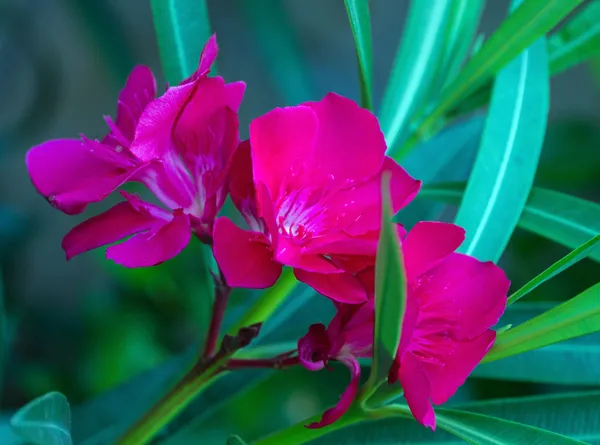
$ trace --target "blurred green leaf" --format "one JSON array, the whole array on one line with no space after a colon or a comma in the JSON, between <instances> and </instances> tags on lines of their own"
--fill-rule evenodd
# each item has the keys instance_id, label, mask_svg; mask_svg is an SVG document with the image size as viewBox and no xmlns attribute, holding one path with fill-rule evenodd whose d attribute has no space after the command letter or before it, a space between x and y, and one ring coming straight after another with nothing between
<instances>
[{"instance_id":1,"label":"blurred green leaf","mask_svg":"<svg viewBox=\"0 0 600 445\"><path fill-rule=\"evenodd\" d=\"M35 445L72 445L72 441L70 433L71 423L71 416L69 404L66 398L63 394L56 392L51 392L30 402L19 410L11 419L10 423L14 431L24 439Z\"/></svg>"},{"instance_id":2,"label":"blurred green leaf","mask_svg":"<svg viewBox=\"0 0 600 445\"><path fill-rule=\"evenodd\" d=\"M227 441L226 445L246 445L246 441L245 443L239 436L233 435L235 436L231 436Z\"/></svg>"},{"instance_id":3,"label":"blurred green leaf","mask_svg":"<svg viewBox=\"0 0 600 445\"><path fill-rule=\"evenodd\" d=\"M489 363L478 365L471 376L491 379L565 385L600 385L600 334L597 333L571 339L555 344ZM555 306L555 303L518 303L508 308L499 325L511 324L518 325L541 314Z\"/></svg>"},{"instance_id":4,"label":"blurred green leaf","mask_svg":"<svg viewBox=\"0 0 600 445\"><path fill-rule=\"evenodd\" d=\"M361 93L361 106L373 111L373 100L372 96L373 84L373 69L372 46L371 24L368 0L344 0L355 42L358 63Z\"/></svg>"},{"instance_id":5,"label":"blurred green leaf","mask_svg":"<svg viewBox=\"0 0 600 445\"><path fill-rule=\"evenodd\" d=\"M573 439L542 429L490 416L462 411L446 409L437 409L436 414L438 426L470 443L478 445L520 445L531 443L563 445L585 444L583 442Z\"/></svg>"},{"instance_id":6,"label":"blurred green leaf","mask_svg":"<svg viewBox=\"0 0 600 445\"><path fill-rule=\"evenodd\" d=\"M579 246L600 233L600 205L592 202L551 190L534 187L527 201L526 205L517 226L570 248L575 248ZM424 187L418 197L455 204L460 203L464 189L464 183L448 183ZM596 261L600 261L600 249L595 249L589 256Z\"/></svg>"},{"instance_id":7,"label":"blurred green leaf","mask_svg":"<svg viewBox=\"0 0 600 445\"><path fill-rule=\"evenodd\" d=\"M516 226L532 185L543 143L549 106L549 79L545 39L540 39L499 73L495 82L491 105L477 158L456 218L456 223L466 229L467 236L459 251L475 257L483 261L497 261L502 254Z\"/></svg>"},{"instance_id":8,"label":"blurred green leaf","mask_svg":"<svg viewBox=\"0 0 600 445\"><path fill-rule=\"evenodd\" d=\"M381 126L392 155L396 153L396 148L406 135L407 125L414 111L425 104L430 87L435 78L440 61L444 54L444 46L447 36L446 29L453 12L450 0L437 0L426 2L411 1L409 10L402 38L385 91L379 115Z\"/></svg>"},{"instance_id":9,"label":"blurred green leaf","mask_svg":"<svg viewBox=\"0 0 600 445\"><path fill-rule=\"evenodd\" d=\"M312 74L305 59L292 23L286 11L286 2L274 2L270 0L239 0L237 4L243 11L252 28L256 44L267 68L269 78L286 104L291 105L314 99Z\"/></svg>"},{"instance_id":10,"label":"blurred green leaf","mask_svg":"<svg viewBox=\"0 0 600 445\"><path fill-rule=\"evenodd\" d=\"M478 88L490 81L495 74L538 39L543 36L555 26L576 7L584 0L525 0L500 25L497 29L482 46L480 50L469 60L453 82L448 85L442 90L441 95L434 108L428 112L420 122L416 122L416 128L412 140L403 147L402 152L408 152L416 140L429 137L431 130L438 120Z\"/></svg>"},{"instance_id":11,"label":"blurred green leaf","mask_svg":"<svg viewBox=\"0 0 600 445\"><path fill-rule=\"evenodd\" d=\"M580 294L534 318L529 320L498 335L495 344L484 358L482 363L490 362L522 353L573 338L600 331L600 287L600 283L589 288Z\"/></svg>"},{"instance_id":12,"label":"blurred green leaf","mask_svg":"<svg viewBox=\"0 0 600 445\"><path fill-rule=\"evenodd\" d=\"M401 327L405 309L406 293L406 284L402 253L398 239L396 226L391 219L390 176L386 175L382 181L382 224L377 251L375 271L375 318L373 352L373 363L368 385L372 388L386 378L397 351L401 333Z\"/></svg>"},{"instance_id":13,"label":"blurred green leaf","mask_svg":"<svg viewBox=\"0 0 600 445\"><path fill-rule=\"evenodd\" d=\"M589 255L597 246L598 242L600 242L600 235L598 235L583 244L556 262L551 266L531 280L508 298L508 304L512 304L535 289L542 284L575 264Z\"/></svg>"},{"instance_id":14,"label":"blurred green leaf","mask_svg":"<svg viewBox=\"0 0 600 445\"><path fill-rule=\"evenodd\" d=\"M206 0L150 0L161 60L168 84L175 85L191 75L197 68L202 46L211 35L211 30Z\"/></svg>"}]
</instances>

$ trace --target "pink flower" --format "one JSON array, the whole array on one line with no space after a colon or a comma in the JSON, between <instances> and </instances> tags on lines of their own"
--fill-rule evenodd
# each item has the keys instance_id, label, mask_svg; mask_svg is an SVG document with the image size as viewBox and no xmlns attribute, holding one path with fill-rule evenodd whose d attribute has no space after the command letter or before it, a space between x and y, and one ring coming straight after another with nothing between
<instances>
[{"instance_id":1,"label":"pink flower","mask_svg":"<svg viewBox=\"0 0 600 445\"><path fill-rule=\"evenodd\" d=\"M188 243L192 233L210 243L214 219L227 197L229 168L239 141L237 112L246 86L241 82L226 84L221 77L208 77L209 69L218 53L214 35L207 43L202 53L197 71L179 85L168 88L164 95L155 99L154 79L149 69L142 67L135 68L120 96L116 123L107 117L110 132L101 142L85 139L81 141L67 140L51 141L31 149L27 156L27 163L33 183L55 206L67 213L81 213L87 204L101 200L126 181L142 182L168 209L164 209L123 192L125 201L75 227L62 242L68 259L89 250L135 235L124 243L107 248L107 257L127 267L142 267L156 265L178 254Z\"/></svg>"},{"instance_id":2,"label":"pink flower","mask_svg":"<svg viewBox=\"0 0 600 445\"><path fill-rule=\"evenodd\" d=\"M328 425L338 420L347 410L354 400L358 389L360 378L360 368L357 358L362 357L370 357L372 353L373 325L374 312L373 307L373 298L360 305L338 304L338 311L327 328L322 324L311 325L308 333L298 341L299 358L302 365L309 370L317 371L325 367L330 360L336 360L344 364L351 371L351 380L336 406L327 410L323 415L320 421L306 426L310 428L320 428Z\"/></svg>"},{"instance_id":3,"label":"pink flower","mask_svg":"<svg viewBox=\"0 0 600 445\"><path fill-rule=\"evenodd\" d=\"M236 287L262 288L271 286L280 274L282 265L293 266L296 277L334 300L355 303L367 300L364 289L352 274L346 273L342 263L348 255L375 255L380 224L381 206L381 172L390 171L392 175L392 195L394 211L398 211L414 197L421 183L413 179L394 161L385 155L386 145L375 116L349 99L330 93L323 100L292 107L276 109L253 121L250 127L250 140L238 154L242 159L232 175L232 199L250 226L250 230L242 230L224 217L216 221L214 233L214 253L228 283Z\"/></svg>"},{"instance_id":4,"label":"pink flower","mask_svg":"<svg viewBox=\"0 0 600 445\"><path fill-rule=\"evenodd\" d=\"M509 282L502 270L491 262L481 262L471 257L453 252L464 240L464 230L452 224L432 222L419 222L405 237L402 244L407 280L407 298L400 343L396 358L388 378L389 383L400 381L410 410L421 424L435 429L435 415L432 404L443 404L456 392L494 343L496 334L491 328L496 324L505 309ZM320 422L310 426L320 427L331 423L343 415L352 402L357 390L360 371L354 357L370 356L373 333L373 304L371 299L363 305L339 305L337 314L327 329L320 325L312 325L308 334L300 340L298 347L302 364L310 370L321 369L330 358L341 361L352 370L352 380L337 406L327 411ZM364 285L369 295L374 289L373 266L358 274L359 281Z\"/></svg>"}]
</instances>

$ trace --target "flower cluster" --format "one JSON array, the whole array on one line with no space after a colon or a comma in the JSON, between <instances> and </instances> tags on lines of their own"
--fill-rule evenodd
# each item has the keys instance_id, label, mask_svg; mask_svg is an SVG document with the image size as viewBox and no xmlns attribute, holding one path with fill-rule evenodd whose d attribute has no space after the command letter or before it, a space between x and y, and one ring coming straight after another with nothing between
<instances>
[{"instance_id":1,"label":"flower cluster","mask_svg":"<svg viewBox=\"0 0 600 445\"><path fill-rule=\"evenodd\" d=\"M127 182L142 183L164 206L144 201L139 196L121 191L124 201L76 226L65 237L62 244L68 258L131 236L127 241L108 247L106 257L126 267L154 266L177 255L194 235L211 246L227 286L264 289L275 284L284 266L292 268L297 279L333 301L338 312L328 326L314 324L298 343L298 361L309 370L320 370L334 359L349 367L353 379L338 403L310 428L328 425L341 417L353 401L359 385L360 369L357 358L369 358L372 353L374 314L374 267L381 222L381 177L389 173L393 212L398 212L418 194L420 183L386 154L386 145L376 117L350 100L331 92L320 101L272 110L250 123L250 139L240 143L237 112L246 87L243 82L227 83L220 77L209 77L210 67L218 53L214 36L204 47L196 73L157 98L155 80L149 68L136 66L120 94L116 120L106 117L109 133L100 141L86 138L53 140L32 148L25 159L34 186L55 207L69 215L82 213L88 204L101 201ZM435 429L434 404L442 404L454 393L496 340L492 329L504 310L509 283L503 271L494 265L455 252L466 236L457 225L421 221L408 232L398 223L397 231L405 260L407 283L407 304L400 344L387 381L401 383L408 405L418 422ZM219 213L228 194L247 223L244 229Z\"/></svg>"}]
</instances>

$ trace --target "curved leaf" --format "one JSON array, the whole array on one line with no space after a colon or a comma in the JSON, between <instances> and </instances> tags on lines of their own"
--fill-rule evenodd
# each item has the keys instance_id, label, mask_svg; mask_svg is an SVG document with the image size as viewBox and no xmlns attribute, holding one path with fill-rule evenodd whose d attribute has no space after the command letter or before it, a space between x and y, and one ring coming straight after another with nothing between
<instances>
[{"instance_id":1,"label":"curved leaf","mask_svg":"<svg viewBox=\"0 0 600 445\"><path fill-rule=\"evenodd\" d=\"M482 143L461 204L455 222L466 229L467 237L459 251L475 257L483 261L497 261L506 247L523 209L532 185L543 143L549 106L549 91L548 66L545 39L540 39L509 65L499 74L494 85L492 101L482 139Z\"/></svg>"},{"instance_id":2,"label":"curved leaf","mask_svg":"<svg viewBox=\"0 0 600 445\"><path fill-rule=\"evenodd\" d=\"M70 433L71 421L71 417L69 404L66 398L63 394L56 392L51 392L30 402L19 410L11 419L10 423L13 430L23 438L35 445L72 445L72 441Z\"/></svg>"},{"instance_id":3,"label":"curved leaf","mask_svg":"<svg viewBox=\"0 0 600 445\"><path fill-rule=\"evenodd\" d=\"M580 294L532 319L499 334L494 345L484 358L482 363L490 362L522 353L573 338L600 331L600 283L589 288Z\"/></svg>"},{"instance_id":4,"label":"curved leaf","mask_svg":"<svg viewBox=\"0 0 600 445\"><path fill-rule=\"evenodd\" d=\"M163 70L169 84L175 85L192 74L196 70L202 46L208 39L211 33L206 0L151 0L151 5ZM213 65L213 73L216 70Z\"/></svg>"},{"instance_id":5,"label":"curved leaf","mask_svg":"<svg viewBox=\"0 0 600 445\"><path fill-rule=\"evenodd\" d=\"M373 100L372 96L373 82L372 40L370 16L368 0L345 0L345 4L353 34L355 42L358 62L361 93L361 106L373 111Z\"/></svg>"},{"instance_id":6,"label":"curved leaf","mask_svg":"<svg viewBox=\"0 0 600 445\"><path fill-rule=\"evenodd\" d=\"M447 24L452 12L451 0L438 0L431 2L411 2L401 43L394 61L391 75L386 87L379 115L383 131L391 154L395 154L396 148L405 136L408 122L416 108L423 106L427 98L427 94L435 78L443 53Z\"/></svg>"},{"instance_id":7,"label":"curved leaf","mask_svg":"<svg viewBox=\"0 0 600 445\"><path fill-rule=\"evenodd\" d=\"M518 222L517 226L570 248L576 248L600 233L600 205L593 202L551 190L534 187L529 196L525 207ZM464 191L464 183L449 183L447 184L438 184L424 187L417 197L459 205ZM590 258L600 262L600 247L590 252Z\"/></svg>"}]
</instances>

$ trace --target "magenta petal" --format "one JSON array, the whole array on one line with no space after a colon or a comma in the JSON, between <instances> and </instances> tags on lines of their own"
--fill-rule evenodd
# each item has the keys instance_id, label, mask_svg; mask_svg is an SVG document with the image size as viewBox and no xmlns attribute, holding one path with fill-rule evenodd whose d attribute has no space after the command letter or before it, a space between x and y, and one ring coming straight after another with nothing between
<instances>
[{"instance_id":1,"label":"magenta petal","mask_svg":"<svg viewBox=\"0 0 600 445\"><path fill-rule=\"evenodd\" d=\"M435 430L436 426L435 414L431 403L429 399L430 386L426 375L422 369L419 361L411 352L407 352L402 356L399 373L400 382L404 391L404 396L413 415L418 422L425 426Z\"/></svg>"},{"instance_id":2,"label":"magenta petal","mask_svg":"<svg viewBox=\"0 0 600 445\"><path fill-rule=\"evenodd\" d=\"M256 204L255 191L252 173L252 164L250 142L247 140L240 143L234 155L230 169L229 189L231 199L236 207L247 220L250 218L256 219L258 215Z\"/></svg>"},{"instance_id":3,"label":"magenta petal","mask_svg":"<svg viewBox=\"0 0 600 445\"><path fill-rule=\"evenodd\" d=\"M336 358L342 363L347 366L351 373L351 381L345 390L335 407L328 409L323 415L320 421L307 425L307 428L315 429L324 427L333 423L343 416L354 400L359 386L360 378L360 367L356 359L350 355Z\"/></svg>"},{"instance_id":4,"label":"magenta petal","mask_svg":"<svg viewBox=\"0 0 600 445\"><path fill-rule=\"evenodd\" d=\"M307 169L317 168L310 165L309 160L314 147L317 131L317 118L315 113L310 107L302 106L277 108L260 117L253 120L250 125L250 138L252 149L252 159L255 184L264 184L273 200L279 197L281 184L285 180L298 175Z\"/></svg>"},{"instance_id":5,"label":"magenta petal","mask_svg":"<svg viewBox=\"0 0 600 445\"><path fill-rule=\"evenodd\" d=\"M343 182L347 180L354 183L368 179L378 173L383 163L386 144L377 119L371 112L358 106L355 102L334 93L329 93L321 101L307 103L316 113L318 121L318 136L313 150L305 152L305 156L312 156L311 164L317 171L321 170L329 174L332 180Z\"/></svg>"},{"instance_id":6,"label":"magenta petal","mask_svg":"<svg viewBox=\"0 0 600 445\"><path fill-rule=\"evenodd\" d=\"M246 84L242 81L235 82L229 83L225 85L226 98L226 102L227 106L237 113L243 99L246 87Z\"/></svg>"},{"instance_id":7,"label":"magenta petal","mask_svg":"<svg viewBox=\"0 0 600 445\"><path fill-rule=\"evenodd\" d=\"M139 212L128 202L121 202L105 212L91 218L74 227L63 239L62 246L68 259L95 248L112 243L132 234L151 229L157 225L162 223L162 220L154 217L145 212Z\"/></svg>"},{"instance_id":8,"label":"magenta petal","mask_svg":"<svg viewBox=\"0 0 600 445\"><path fill-rule=\"evenodd\" d=\"M453 252L461 245L465 238L465 233L464 229L453 224L438 222L419 222L412 228L403 241L403 247L405 266L407 273L408 281L416 280L420 275L425 273Z\"/></svg>"},{"instance_id":9,"label":"magenta petal","mask_svg":"<svg viewBox=\"0 0 600 445\"><path fill-rule=\"evenodd\" d=\"M328 273L330 274L308 272L302 269L294 268L294 274L298 280L310 286L320 293L338 302L354 304L363 302L367 300L367 295L365 290L360 281L353 275L346 273Z\"/></svg>"},{"instance_id":10,"label":"magenta petal","mask_svg":"<svg viewBox=\"0 0 600 445\"><path fill-rule=\"evenodd\" d=\"M216 38L216 34L213 34L206 43L201 53L198 70L197 71L198 74L204 74L208 72L217 57L218 53L218 47Z\"/></svg>"},{"instance_id":11,"label":"magenta petal","mask_svg":"<svg viewBox=\"0 0 600 445\"><path fill-rule=\"evenodd\" d=\"M272 286L278 279L282 270L282 266L274 261L266 239L263 234L242 230L226 217L221 217L216 220L213 233L215 258L221 269L229 286L248 288L266 288Z\"/></svg>"},{"instance_id":12,"label":"magenta petal","mask_svg":"<svg viewBox=\"0 0 600 445\"><path fill-rule=\"evenodd\" d=\"M300 363L307 369L311 371L317 371L323 368L329 357L329 352L330 346L327 328L322 324L314 324L309 327L309 332L303 337L298 340L298 352Z\"/></svg>"},{"instance_id":13,"label":"magenta petal","mask_svg":"<svg viewBox=\"0 0 600 445\"><path fill-rule=\"evenodd\" d=\"M496 323L506 308L507 294L510 283L502 269L490 262L481 262L469 256L453 253L433 269L429 271L427 280L422 280L419 286L414 290L416 297L422 301L420 319L444 320L445 329L457 339L470 339L481 334Z\"/></svg>"},{"instance_id":14,"label":"magenta petal","mask_svg":"<svg viewBox=\"0 0 600 445\"><path fill-rule=\"evenodd\" d=\"M469 375L484 357L495 341L496 335L495 331L489 330L472 340L466 341L457 341L447 338L439 338L440 343L452 343L447 345L440 344L440 359L445 364L442 366L437 366L424 363L423 365L430 383L430 394L432 402L437 405L445 403L466 380Z\"/></svg>"},{"instance_id":15,"label":"magenta petal","mask_svg":"<svg viewBox=\"0 0 600 445\"><path fill-rule=\"evenodd\" d=\"M49 141L30 149L26 156L26 163L29 174L34 185L40 193L44 196L57 208L68 214L77 214L82 212L88 203L101 201L132 175L128 172L95 155L86 142L72 139L59 139ZM113 150L109 147L100 146L108 149Z\"/></svg>"},{"instance_id":16,"label":"magenta petal","mask_svg":"<svg viewBox=\"0 0 600 445\"><path fill-rule=\"evenodd\" d=\"M161 226L147 232L139 234L120 244L112 246L107 249L107 258L112 260L121 265L132 268L154 266L174 257L182 251L187 245L191 237L190 217L177 210L172 220Z\"/></svg>"}]
</instances>

